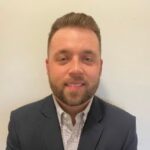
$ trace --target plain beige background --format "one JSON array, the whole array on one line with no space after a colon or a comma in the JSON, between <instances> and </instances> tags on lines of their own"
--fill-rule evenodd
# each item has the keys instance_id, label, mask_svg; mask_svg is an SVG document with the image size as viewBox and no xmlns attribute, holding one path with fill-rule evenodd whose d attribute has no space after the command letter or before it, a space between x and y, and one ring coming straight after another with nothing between
<instances>
[{"instance_id":1,"label":"plain beige background","mask_svg":"<svg viewBox=\"0 0 150 150\"><path fill-rule=\"evenodd\" d=\"M148 0L96 0L43 0L0 0L0 149L4 150L6 144L7 129L10 113L13 110L23 105L40 99L51 93L49 88L44 61L45 61L46 55L47 39L51 24L56 18L68 12L73 11L85 12L93 16L101 27L102 41L102 54L104 62L101 84L97 94L106 100L128 111L137 117L137 129L139 141L138 148L140 150L145 150L149 149L150 123L150 71L150 1Z\"/></svg>"}]
</instances>

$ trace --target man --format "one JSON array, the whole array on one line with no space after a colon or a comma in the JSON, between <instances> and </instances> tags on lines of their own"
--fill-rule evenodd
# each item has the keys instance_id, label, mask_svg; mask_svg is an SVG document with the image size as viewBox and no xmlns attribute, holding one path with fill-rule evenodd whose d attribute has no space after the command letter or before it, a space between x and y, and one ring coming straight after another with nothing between
<instances>
[{"instance_id":1,"label":"man","mask_svg":"<svg viewBox=\"0 0 150 150\"><path fill-rule=\"evenodd\" d=\"M39 101L20 108L12 112L9 127L9 132L7 142L7 150L137 150L137 140L135 122L135 117L120 109L107 103L94 95L98 87L102 69L101 48L101 40L99 28L91 16L81 13L69 13L56 20L52 26L48 41L48 52L46 62L47 74L48 74L50 86L53 94Z\"/></svg>"}]
</instances>

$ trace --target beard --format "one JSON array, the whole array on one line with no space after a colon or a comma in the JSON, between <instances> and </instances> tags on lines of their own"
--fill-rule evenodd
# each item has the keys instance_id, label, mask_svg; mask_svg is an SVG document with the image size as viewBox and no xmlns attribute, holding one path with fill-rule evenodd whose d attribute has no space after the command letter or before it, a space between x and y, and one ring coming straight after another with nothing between
<instances>
[{"instance_id":1,"label":"beard","mask_svg":"<svg viewBox=\"0 0 150 150\"><path fill-rule=\"evenodd\" d=\"M55 97L64 103L69 106L78 106L86 102L92 98L96 92L97 89L99 85L99 79L100 81L99 77L94 83L91 84L93 85L89 85L88 82L86 82L83 89L82 90L74 91L67 90L65 84L63 84L59 86L54 83L56 82L53 82L49 77L49 81L51 89Z\"/></svg>"}]
</instances>

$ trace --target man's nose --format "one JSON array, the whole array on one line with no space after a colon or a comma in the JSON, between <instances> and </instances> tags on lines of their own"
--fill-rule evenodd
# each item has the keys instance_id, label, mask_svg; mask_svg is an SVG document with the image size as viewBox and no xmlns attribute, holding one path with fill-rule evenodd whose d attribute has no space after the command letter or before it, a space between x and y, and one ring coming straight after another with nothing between
<instances>
[{"instance_id":1,"label":"man's nose","mask_svg":"<svg viewBox=\"0 0 150 150\"><path fill-rule=\"evenodd\" d=\"M83 72L82 64L79 58L76 57L72 59L70 66L69 74L72 75L81 75Z\"/></svg>"}]
</instances>

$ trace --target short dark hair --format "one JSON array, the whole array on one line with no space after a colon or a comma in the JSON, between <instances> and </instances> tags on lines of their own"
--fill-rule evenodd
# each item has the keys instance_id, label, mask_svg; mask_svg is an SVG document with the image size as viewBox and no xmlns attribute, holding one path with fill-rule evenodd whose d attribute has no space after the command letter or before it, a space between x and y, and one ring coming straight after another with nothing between
<instances>
[{"instance_id":1,"label":"short dark hair","mask_svg":"<svg viewBox=\"0 0 150 150\"><path fill-rule=\"evenodd\" d=\"M85 29L89 29L93 31L96 35L99 41L100 46L101 48L101 39L100 30L97 24L93 18L93 17L90 16L83 13L79 13L71 12L67 14L66 14L63 16L57 19L52 25L51 30L49 34L48 41L48 48L49 50L49 46L52 38L56 31L57 31L62 28L67 27L80 27Z\"/></svg>"}]
</instances>

